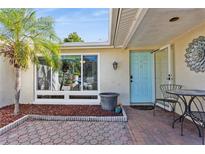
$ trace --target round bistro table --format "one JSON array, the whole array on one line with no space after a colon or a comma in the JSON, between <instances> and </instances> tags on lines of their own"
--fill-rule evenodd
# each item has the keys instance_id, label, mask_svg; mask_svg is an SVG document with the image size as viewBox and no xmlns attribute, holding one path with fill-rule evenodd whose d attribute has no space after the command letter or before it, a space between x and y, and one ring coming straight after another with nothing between
<instances>
[{"instance_id":1,"label":"round bistro table","mask_svg":"<svg viewBox=\"0 0 205 154\"><path fill-rule=\"evenodd\" d=\"M177 89L179 90L167 91L167 93L176 95L181 99L183 103L185 108L184 107L184 111L180 117L174 120L172 125L174 129L174 125L176 121L181 120L181 134L183 137L183 122L186 116L192 117L191 118L192 120L198 130L200 138L201 136L201 134L199 126L198 126L194 120L195 119L191 116L190 111L191 104L194 99L194 98L199 97L204 97L205 95L205 90L186 89ZM191 99L187 99L188 96Z\"/></svg>"}]
</instances>

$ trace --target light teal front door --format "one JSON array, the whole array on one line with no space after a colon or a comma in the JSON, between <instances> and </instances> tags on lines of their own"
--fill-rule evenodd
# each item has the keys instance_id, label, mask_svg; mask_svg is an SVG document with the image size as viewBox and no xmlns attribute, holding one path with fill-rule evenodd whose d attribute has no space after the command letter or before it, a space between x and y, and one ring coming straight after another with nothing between
<instances>
[{"instance_id":1,"label":"light teal front door","mask_svg":"<svg viewBox=\"0 0 205 154\"><path fill-rule=\"evenodd\" d=\"M130 53L130 68L131 72L130 73L130 83L131 89L130 87L131 93L131 104L149 104L153 102L153 94L154 96L153 87L153 63L153 54L152 54L149 52L134 52L134 51Z\"/></svg>"}]
</instances>

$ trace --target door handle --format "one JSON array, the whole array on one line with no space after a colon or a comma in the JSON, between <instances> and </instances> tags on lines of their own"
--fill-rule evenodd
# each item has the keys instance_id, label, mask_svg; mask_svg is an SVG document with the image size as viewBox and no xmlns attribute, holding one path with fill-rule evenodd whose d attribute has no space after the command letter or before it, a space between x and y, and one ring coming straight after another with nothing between
<instances>
[{"instance_id":1,"label":"door handle","mask_svg":"<svg viewBox=\"0 0 205 154\"><path fill-rule=\"evenodd\" d=\"M168 74L167 80L169 80L169 81L173 79L172 76L172 74Z\"/></svg>"},{"instance_id":2,"label":"door handle","mask_svg":"<svg viewBox=\"0 0 205 154\"><path fill-rule=\"evenodd\" d=\"M130 82L133 82L132 78L133 80L133 78L132 74L131 76L130 74Z\"/></svg>"}]
</instances>

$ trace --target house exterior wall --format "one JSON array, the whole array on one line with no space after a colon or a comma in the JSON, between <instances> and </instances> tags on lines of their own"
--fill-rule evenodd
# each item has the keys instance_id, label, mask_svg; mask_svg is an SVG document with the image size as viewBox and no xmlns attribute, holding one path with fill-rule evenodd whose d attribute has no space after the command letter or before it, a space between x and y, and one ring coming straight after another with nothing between
<instances>
[{"instance_id":1,"label":"house exterior wall","mask_svg":"<svg viewBox=\"0 0 205 154\"><path fill-rule=\"evenodd\" d=\"M14 101L14 96L15 92L14 89L15 79L15 75L14 68L13 67L9 65L8 61L3 57L1 55L0 60L0 107L12 104Z\"/></svg>"},{"instance_id":2,"label":"house exterior wall","mask_svg":"<svg viewBox=\"0 0 205 154\"><path fill-rule=\"evenodd\" d=\"M184 88L198 89L202 89L205 90L205 73L195 73L194 71L190 71L190 69L186 66L185 59L185 54L186 50L188 47L189 43L191 43L193 39L197 38L200 36L205 36L205 23L203 24L198 26L194 28L190 31L180 36L172 41L172 43L174 46L174 56L175 74L175 80L177 84L182 84ZM177 112L181 113L180 112L179 109L177 107Z\"/></svg>"},{"instance_id":3,"label":"house exterior wall","mask_svg":"<svg viewBox=\"0 0 205 154\"><path fill-rule=\"evenodd\" d=\"M86 48L82 49L62 49L61 53L98 53L100 57L99 61L100 69L100 92L111 91L120 93L119 102L120 102L126 105L130 105L130 93L129 70L129 49L114 49L110 48L89 49ZM192 71L186 66L185 59L184 55L189 43L194 39L202 35L205 36L205 23L198 26L189 31L182 35L170 41L170 42L174 47L174 68L175 79L176 83L184 85L184 88L205 89L205 73L196 73ZM0 107L8 104L13 103L14 94L14 90L15 74L13 68L9 66L8 62L4 61L0 56ZM34 96L35 92L34 87L34 80L35 78L34 73L34 69L33 65L30 65L29 69L22 73L22 90L20 99L21 103L32 103L34 100ZM118 62L119 66L117 70L113 70L112 64L114 61ZM178 108L176 112L179 112Z\"/></svg>"},{"instance_id":4,"label":"house exterior wall","mask_svg":"<svg viewBox=\"0 0 205 154\"><path fill-rule=\"evenodd\" d=\"M99 63L100 67L98 71L101 71L99 72L100 78L100 92L106 92L108 91L120 93L119 99L119 103L120 102L126 105L129 105L130 101L129 90L130 92L129 81L129 50L121 49L66 49L68 50L64 49L60 52L65 53L99 53L99 58L100 56ZM34 99L34 67L31 65L29 69L25 72L22 72L22 91L20 101L23 103L32 103ZM118 62L118 69L114 71L112 64L114 61Z\"/></svg>"},{"instance_id":5,"label":"house exterior wall","mask_svg":"<svg viewBox=\"0 0 205 154\"><path fill-rule=\"evenodd\" d=\"M34 73L34 69L33 64L30 64L29 67L29 69L25 71L22 71L22 80L21 87L22 85L21 91L20 102L23 103L32 103L34 99L34 93L35 95L34 86L34 77L35 79Z\"/></svg>"}]
</instances>

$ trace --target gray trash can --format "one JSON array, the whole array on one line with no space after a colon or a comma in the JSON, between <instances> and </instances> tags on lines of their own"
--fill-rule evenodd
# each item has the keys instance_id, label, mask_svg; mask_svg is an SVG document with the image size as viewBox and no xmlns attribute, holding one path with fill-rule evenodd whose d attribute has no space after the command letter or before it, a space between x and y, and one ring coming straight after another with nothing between
<instances>
[{"instance_id":1,"label":"gray trash can","mask_svg":"<svg viewBox=\"0 0 205 154\"><path fill-rule=\"evenodd\" d=\"M102 109L106 110L113 111L117 105L117 100L119 95L118 93L108 92L103 92L105 93L101 93L99 94L101 99L101 103L100 101Z\"/></svg>"}]
</instances>

